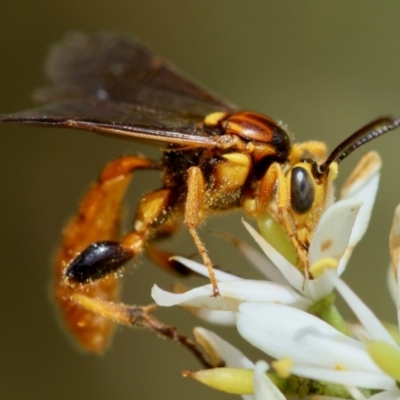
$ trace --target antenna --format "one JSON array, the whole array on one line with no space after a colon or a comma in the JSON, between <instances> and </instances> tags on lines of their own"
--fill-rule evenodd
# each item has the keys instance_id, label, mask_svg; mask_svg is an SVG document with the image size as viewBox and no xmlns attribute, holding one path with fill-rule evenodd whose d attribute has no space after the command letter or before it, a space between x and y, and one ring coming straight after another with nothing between
<instances>
[{"instance_id":1,"label":"antenna","mask_svg":"<svg viewBox=\"0 0 400 400\"><path fill-rule=\"evenodd\" d=\"M373 121L361 128L338 145L331 153L325 162L316 168L320 175L326 174L329 170L329 166L334 162L339 163L355 150L367 143L399 127L400 125L400 119L394 119L391 117L382 117Z\"/></svg>"}]
</instances>

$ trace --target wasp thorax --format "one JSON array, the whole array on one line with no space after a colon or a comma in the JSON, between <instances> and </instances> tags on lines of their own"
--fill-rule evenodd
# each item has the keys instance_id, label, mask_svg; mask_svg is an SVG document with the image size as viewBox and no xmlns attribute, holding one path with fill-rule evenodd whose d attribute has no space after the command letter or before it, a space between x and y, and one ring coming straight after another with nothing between
<instances>
[{"instance_id":1,"label":"wasp thorax","mask_svg":"<svg viewBox=\"0 0 400 400\"><path fill-rule=\"evenodd\" d=\"M223 129L225 134L238 136L246 140L259 142L270 145L275 151L277 158L286 157L289 152L291 145L288 133L275 121L269 117L258 113L246 111L238 112L226 117L220 121L220 124Z\"/></svg>"}]
</instances>

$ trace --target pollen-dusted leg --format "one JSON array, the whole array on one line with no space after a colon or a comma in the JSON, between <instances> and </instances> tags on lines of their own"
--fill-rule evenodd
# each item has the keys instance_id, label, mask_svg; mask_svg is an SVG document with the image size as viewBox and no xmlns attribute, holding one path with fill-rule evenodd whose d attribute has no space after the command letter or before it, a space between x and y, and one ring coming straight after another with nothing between
<instances>
[{"instance_id":1,"label":"pollen-dusted leg","mask_svg":"<svg viewBox=\"0 0 400 400\"><path fill-rule=\"evenodd\" d=\"M133 258L143 251L148 242L154 238L162 236L167 236L173 233L177 226L174 222L175 218L171 213L172 209L175 205L176 201L173 191L170 189L159 189L146 194L140 201L134 220L134 230L123 237L122 244L123 248L132 253Z\"/></svg>"},{"instance_id":2,"label":"pollen-dusted leg","mask_svg":"<svg viewBox=\"0 0 400 400\"><path fill-rule=\"evenodd\" d=\"M200 238L196 230L202 221L202 209L204 201L205 181L201 169L193 166L188 169L187 188L187 194L184 212L184 223L188 228L191 235L206 267L207 267L210 279L213 289L213 296L215 297L219 295L218 287L212 263L208 255L207 250Z\"/></svg>"},{"instance_id":3,"label":"pollen-dusted leg","mask_svg":"<svg viewBox=\"0 0 400 400\"><path fill-rule=\"evenodd\" d=\"M144 158L127 156L116 160L105 167L98 180L88 191L80 204L78 214L68 224L63 232L63 241L55 261L55 296L65 323L72 334L80 345L87 350L95 352L102 352L105 348L112 331L113 323L81 306L70 297L75 294L80 294L88 297L114 301L118 298L119 290L119 283L114 275L110 275L94 282L83 285L69 281L65 277L65 270L72 260L88 246L95 242L117 240L119 233L119 226L122 200L134 170L156 168L156 163Z\"/></svg>"},{"instance_id":4,"label":"pollen-dusted leg","mask_svg":"<svg viewBox=\"0 0 400 400\"><path fill-rule=\"evenodd\" d=\"M135 327L145 327L164 337L180 343L194 354L205 366L210 366L195 344L185 336L178 333L175 328L163 324L149 314L157 307L155 306L128 306L117 302L117 281L114 272L121 268L127 261L142 252L152 240L168 236L174 232L178 226L175 211L179 197L174 189L164 188L149 193L141 199L134 220L134 230L124 236L121 242L114 241L117 233L117 224L108 222L117 220L116 216L130 176L121 173L115 177L107 168L102 174L100 180L89 192L82 203L79 216L71 223L72 228L76 228L77 234L92 231L98 233L84 243L79 240L80 248L73 253L78 254L65 270L65 264L74 257L64 258L63 268L59 270L63 290L59 297L80 316L75 318L78 322L83 331L91 342L87 343L80 337L76 337L85 348L98 352L104 350L107 338L114 322ZM142 168L152 168L153 164L150 162L138 165ZM103 291L104 285L112 286L113 291ZM85 220L85 225L79 226L80 218ZM90 243L83 251L79 252L86 243ZM97 239L104 240L92 243ZM117 199L114 205L113 198ZM91 227L92 222L96 227Z\"/></svg>"},{"instance_id":5,"label":"pollen-dusted leg","mask_svg":"<svg viewBox=\"0 0 400 400\"><path fill-rule=\"evenodd\" d=\"M146 306L127 305L120 303L111 302L100 299L94 299L78 294L73 294L74 300L82 306L92 311L97 315L107 318L119 324L132 327L145 328L151 330L161 337L168 339L180 344L195 356L205 368L210 368L215 367L206 358L204 354L195 343L186 336L179 333L176 328L164 324L155 318L151 313L157 309L157 305L153 304Z\"/></svg>"},{"instance_id":6,"label":"pollen-dusted leg","mask_svg":"<svg viewBox=\"0 0 400 400\"><path fill-rule=\"evenodd\" d=\"M124 236L121 242L111 241L110 240L94 242L84 249L69 265L64 274L66 279L70 282L81 284L87 284L116 272L121 269L128 261L141 253L150 240L164 234L172 226L170 220L175 218L171 212L172 208L175 204L175 197L172 189L160 189L149 193L142 198L139 204L134 220L134 230ZM173 232L169 230L169 234Z\"/></svg>"},{"instance_id":7,"label":"pollen-dusted leg","mask_svg":"<svg viewBox=\"0 0 400 400\"><path fill-rule=\"evenodd\" d=\"M291 205L289 190L289 183L287 180L279 163L273 163L268 169L260 183L259 194L256 199L256 213L261 214L267 210L270 201L275 187L277 191L276 196L277 197L276 206L279 214L278 218L283 221L286 232L292 242L293 245L304 269L305 276L308 277L308 272L309 264L306 250L298 238L297 233L297 228L289 212Z\"/></svg>"}]
</instances>

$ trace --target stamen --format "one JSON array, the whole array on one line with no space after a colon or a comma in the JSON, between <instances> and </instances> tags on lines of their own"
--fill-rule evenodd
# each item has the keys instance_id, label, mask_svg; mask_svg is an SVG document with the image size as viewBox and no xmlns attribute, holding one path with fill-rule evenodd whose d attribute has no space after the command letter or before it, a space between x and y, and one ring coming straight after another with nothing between
<instances>
[{"instance_id":1,"label":"stamen","mask_svg":"<svg viewBox=\"0 0 400 400\"><path fill-rule=\"evenodd\" d=\"M334 367L334 370L339 371L344 371L347 369L343 366L345 365L340 364L336 364Z\"/></svg>"},{"instance_id":2,"label":"stamen","mask_svg":"<svg viewBox=\"0 0 400 400\"><path fill-rule=\"evenodd\" d=\"M283 359L277 360L271 362L271 365L275 370L278 376L279 377L285 379L290 377L292 368L293 366L293 360L289 357L284 357Z\"/></svg>"},{"instance_id":3,"label":"stamen","mask_svg":"<svg viewBox=\"0 0 400 400\"><path fill-rule=\"evenodd\" d=\"M323 275L326 269L335 269L339 266L337 260L331 257L325 257L327 258L322 258L317 261L312 265L310 266L309 271L315 279L316 278L320 276Z\"/></svg>"},{"instance_id":4,"label":"stamen","mask_svg":"<svg viewBox=\"0 0 400 400\"><path fill-rule=\"evenodd\" d=\"M365 345L370 356L377 365L386 373L392 377L398 382L400 382L400 349L386 342L380 341L374 341Z\"/></svg>"}]
</instances>

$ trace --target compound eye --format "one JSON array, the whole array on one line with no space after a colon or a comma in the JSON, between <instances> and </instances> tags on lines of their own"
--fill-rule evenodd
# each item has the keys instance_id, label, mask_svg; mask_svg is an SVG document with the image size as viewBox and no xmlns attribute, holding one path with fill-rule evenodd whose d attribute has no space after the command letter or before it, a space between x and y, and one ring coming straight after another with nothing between
<instances>
[{"instance_id":1,"label":"compound eye","mask_svg":"<svg viewBox=\"0 0 400 400\"><path fill-rule=\"evenodd\" d=\"M308 212L311 208L314 202L315 198L315 191L314 182L308 171L304 168L300 167L296 167L292 169L291 176L291 205L293 210L298 214L303 214Z\"/></svg>"}]
</instances>

